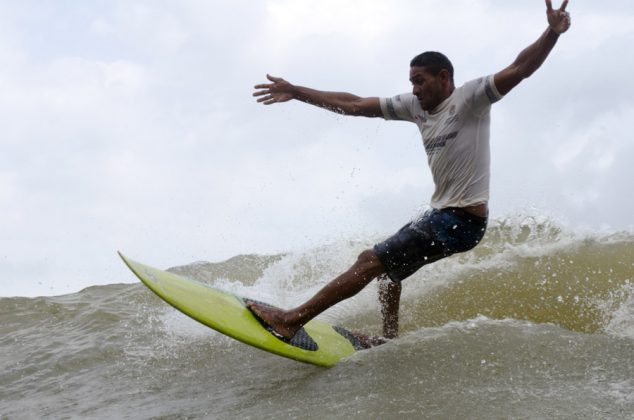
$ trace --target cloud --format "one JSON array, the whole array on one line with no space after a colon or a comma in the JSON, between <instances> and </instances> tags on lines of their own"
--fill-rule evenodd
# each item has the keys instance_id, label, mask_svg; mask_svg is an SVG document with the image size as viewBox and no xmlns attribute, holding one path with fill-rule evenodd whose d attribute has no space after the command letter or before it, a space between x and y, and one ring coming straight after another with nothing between
<instances>
[{"instance_id":1,"label":"cloud","mask_svg":"<svg viewBox=\"0 0 634 420\"><path fill-rule=\"evenodd\" d=\"M0 20L0 214L0 289L22 294L71 292L89 284L118 282L129 278L113 253L118 248L163 267L198 260L217 260L248 252L268 253L316 245L335 237L391 233L428 201L433 188L417 128L410 124L342 117L296 102L263 108L251 98L252 87L269 72L312 87L386 97L409 90L407 66L411 56L428 49L445 51L454 61L459 83L502 69L546 28L542 3L467 0L448 3L433 0L388 2L198 1L146 2L84 3L80 6L26 1L7 5ZM560 41L542 69L494 107L492 132L493 160L492 203L494 216L532 207L557 210L573 223L592 225L610 224L616 229L631 225L632 199L619 185L633 176L630 165L634 152L626 128L632 113L631 54L633 6L623 0L608 7L570 2L574 27Z\"/></svg>"}]
</instances>

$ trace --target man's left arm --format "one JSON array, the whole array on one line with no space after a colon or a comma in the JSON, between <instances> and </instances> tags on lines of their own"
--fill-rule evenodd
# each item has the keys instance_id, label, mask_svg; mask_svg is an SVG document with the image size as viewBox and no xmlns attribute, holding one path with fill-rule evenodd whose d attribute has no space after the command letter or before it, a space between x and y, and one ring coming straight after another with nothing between
<instances>
[{"instance_id":1,"label":"man's left arm","mask_svg":"<svg viewBox=\"0 0 634 420\"><path fill-rule=\"evenodd\" d=\"M501 95L505 95L523 80L533 74L543 63L556 43L560 35L568 30L570 26L570 15L565 10L569 0L564 0L559 9L553 9L551 0L546 0L547 12L547 18L549 26L539 39L521 52L513 63L508 67L494 75L494 82L497 89Z\"/></svg>"}]
</instances>

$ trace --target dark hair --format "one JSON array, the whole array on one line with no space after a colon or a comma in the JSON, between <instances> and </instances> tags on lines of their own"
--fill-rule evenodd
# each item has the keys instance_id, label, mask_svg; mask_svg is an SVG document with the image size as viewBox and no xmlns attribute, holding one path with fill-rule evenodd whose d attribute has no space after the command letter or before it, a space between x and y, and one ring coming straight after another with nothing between
<instances>
[{"instance_id":1,"label":"dark hair","mask_svg":"<svg viewBox=\"0 0 634 420\"><path fill-rule=\"evenodd\" d=\"M425 70L434 76L438 75L441 70L447 70L450 78L453 82L454 71L453 67L449 59L443 53L432 51L428 51L418 55L411 60L410 67L425 67Z\"/></svg>"}]
</instances>

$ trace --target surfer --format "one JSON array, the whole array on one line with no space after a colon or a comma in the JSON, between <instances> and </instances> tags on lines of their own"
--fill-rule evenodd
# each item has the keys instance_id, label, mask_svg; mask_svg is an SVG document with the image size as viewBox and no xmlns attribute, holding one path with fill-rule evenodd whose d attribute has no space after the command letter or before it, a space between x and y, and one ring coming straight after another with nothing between
<instances>
[{"instance_id":1,"label":"surfer","mask_svg":"<svg viewBox=\"0 0 634 420\"><path fill-rule=\"evenodd\" d=\"M382 117L387 120L404 120L416 123L420 130L435 185L430 210L407 224L391 237L362 252L355 263L345 272L333 280L305 303L291 310L273 308L253 302L248 303L249 309L278 335L289 339L307 322L331 306L358 293L375 278L382 278L379 286L384 338L395 338L398 333L398 313L402 281L425 265L456 253L468 251L480 242L486 229L488 213L490 164L489 141L490 107L541 66L562 34L570 28L570 17L566 9L568 0L564 0L559 9L554 9L551 0L546 0L548 28L536 41L521 52L512 64L499 72L455 87L453 77L453 66L445 54L429 51L416 56L410 63L410 79L413 92L389 98L359 97L349 93L321 91L294 85L283 79L266 75L271 83L255 85L257 101L266 105L285 102L294 99L344 115Z\"/></svg>"}]
</instances>

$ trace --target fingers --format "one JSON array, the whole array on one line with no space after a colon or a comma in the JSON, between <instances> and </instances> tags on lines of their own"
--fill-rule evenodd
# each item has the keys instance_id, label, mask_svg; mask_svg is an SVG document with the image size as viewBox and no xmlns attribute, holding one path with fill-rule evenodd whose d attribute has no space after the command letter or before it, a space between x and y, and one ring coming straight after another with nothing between
<instances>
[{"instance_id":1,"label":"fingers","mask_svg":"<svg viewBox=\"0 0 634 420\"><path fill-rule=\"evenodd\" d=\"M255 85L253 88L257 90L252 94L254 97L258 97L257 102L267 105L280 102L284 102L289 99L285 93L284 87L289 84L283 79L266 74L267 79L274 83L267 83Z\"/></svg>"},{"instance_id":2,"label":"fingers","mask_svg":"<svg viewBox=\"0 0 634 420\"><path fill-rule=\"evenodd\" d=\"M259 84L254 86L255 89L268 89L272 87L277 83L283 81L283 79L278 77L270 76L272 75L268 74L266 76L268 80L274 82L270 84Z\"/></svg>"},{"instance_id":3,"label":"fingers","mask_svg":"<svg viewBox=\"0 0 634 420\"><path fill-rule=\"evenodd\" d=\"M564 0L562 3L561 7L557 10L564 12L565 12L566 8L568 4L569 0ZM547 11L549 12L553 11L552 2L552 0L546 0Z\"/></svg>"},{"instance_id":4,"label":"fingers","mask_svg":"<svg viewBox=\"0 0 634 420\"><path fill-rule=\"evenodd\" d=\"M275 86L276 83L283 81L283 79L281 78L275 77L268 74L266 76L268 80L269 80L275 83L267 84L259 84L254 86L255 89L270 89Z\"/></svg>"},{"instance_id":5,"label":"fingers","mask_svg":"<svg viewBox=\"0 0 634 420\"><path fill-rule=\"evenodd\" d=\"M252 96L257 97L268 95L266 96L258 99L257 102L263 102L268 101L273 98L273 95L271 95L271 89L273 86L273 84L260 84L255 86L255 89L259 89L253 93Z\"/></svg>"},{"instance_id":6,"label":"fingers","mask_svg":"<svg viewBox=\"0 0 634 420\"><path fill-rule=\"evenodd\" d=\"M568 2L568 0L564 0L561 7L558 9L563 12L564 12L567 6Z\"/></svg>"},{"instance_id":7,"label":"fingers","mask_svg":"<svg viewBox=\"0 0 634 420\"><path fill-rule=\"evenodd\" d=\"M259 103L263 103L265 105L269 105L277 102L277 99L272 95L271 95L267 92L257 92L252 95L254 96L258 96L267 95L257 99L258 104Z\"/></svg>"},{"instance_id":8,"label":"fingers","mask_svg":"<svg viewBox=\"0 0 634 420\"><path fill-rule=\"evenodd\" d=\"M550 0L546 0L547 11L549 12L553 10L552 5L552 1Z\"/></svg>"},{"instance_id":9,"label":"fingers","mask_svg":"<svg viewBox=\"0 0 634 420\"><path fill-rule=\"evenodd\" d=\"M273 87L273 84L259 84L254 86L254 89L271 89L269 88Z\"/></svg>"},{"instance_id":10,"label":"fingers","mask_svg":"<svg viewBox=\"0 0 634 420\"><path fill-rule=\"evenodd\" d=\"M545 0L547 8L547 12L548 20L550 26L553 30L559 34L566 32L569 28L571 24L571 21L569 13L566 10L569 0L563 0L560 7L555 10L552 7L552 0Z\"/></svg>"}]
</instances>

